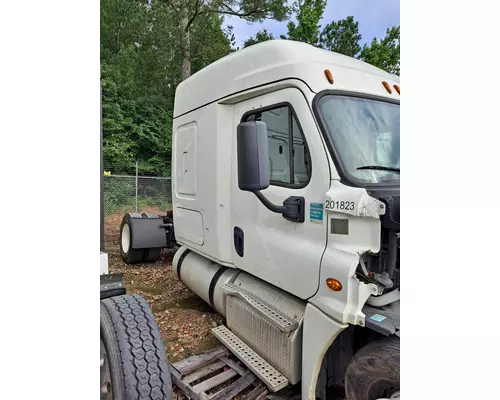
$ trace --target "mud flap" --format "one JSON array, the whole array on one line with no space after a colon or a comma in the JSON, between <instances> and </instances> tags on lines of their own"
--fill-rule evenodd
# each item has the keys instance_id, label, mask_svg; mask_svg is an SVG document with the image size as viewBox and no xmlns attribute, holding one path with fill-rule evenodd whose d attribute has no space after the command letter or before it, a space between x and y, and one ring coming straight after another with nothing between
<instances>
[{"instance_id":1,"label":"mud flap","mask_svg":"<svg viewBox=\"0 0 500 400\"><path fill-rule=\"evenodd\" d=\"M161 248L167 247L167 236L164 226L163 228L164 223L162 218L130 218L129 222L131 233L131 245L132 249Z\"/></svg>"}]
</instances>

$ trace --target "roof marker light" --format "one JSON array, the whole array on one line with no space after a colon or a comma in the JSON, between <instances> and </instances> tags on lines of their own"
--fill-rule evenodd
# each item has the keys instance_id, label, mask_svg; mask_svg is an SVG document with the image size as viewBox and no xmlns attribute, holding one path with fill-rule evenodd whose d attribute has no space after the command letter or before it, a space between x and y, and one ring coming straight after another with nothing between
<instances>
[{"instance_id":1,"label":"roof marker light","mask_svg":"<svg viewBox=\"0 0 500 400\"><path fill-rule=\"evenodd\" d=\"M396 84L392 86L394 87L394 88L399 95L400 93L400 86Z\"/></svg>"},{"instance_id":2,"label":"roof marker light","mask_svg":"<svg viewBox=\"0 0 500 400\"><path fill-rule=\"evenodd\" d=\"M390 95L392 92L392 91L391 87L389 83L385 81L382 81L382 83L385 88Z\"/></svg>"},{"instance_id":3,"label":"roof marker light","mask_svg":"<svg viewBox=\"0 0 500 400\"><path fill-rule=\"evenodd\" d=\"M330 84L333 84L334 82L333 76L330 70L326 69L324 71L325 76Z\"/></svg>"}]
</instances>

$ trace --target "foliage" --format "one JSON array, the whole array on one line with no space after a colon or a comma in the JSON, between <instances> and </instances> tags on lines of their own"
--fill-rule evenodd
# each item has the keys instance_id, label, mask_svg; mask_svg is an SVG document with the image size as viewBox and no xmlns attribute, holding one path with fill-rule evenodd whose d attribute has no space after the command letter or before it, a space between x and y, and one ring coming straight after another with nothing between
<instances>
[{"instance_id":1,"label":"foliage","mask_svg":"<svg viewBox=\"0 0 500 400\"><path fill-rule=\"evenodd\" d=\"M337 21L333 21L325 26L321 34L320 42L322 48L339 53L352 57L355 57L361 50L359 43L362 37L359 33L359 23L355 21L353 16L348 16L347 18Z\"/></svg>"},{"instance_id":2,"label":"foliage","mask_svg":"<svg viewBox=\"0 0 500 400\"><path fill-rule=\"evenodd\" d=\"M194 37L197 25L199 30L205 29L204 22L210 25L213 21L212 16L220 17L226 15L235 16L251 22L257 22L272 18L278 21L284 21L289 15L290 10L285 0L213 0L208 2L197 0L193 1L179 0L158 0L158 3L174 12L177 17L175 25L177 30L176 38L180 55L180 79L185 80L191 75L194 61L193 57L197 55L195 43L197 39ZM231 32L225 32L227 38L231 41ZM224 55L232 51L230 47ZM211 36L204 36L205 39Z\"/></svg>"},{"instance_id":3,"label":"foliage","mask_svg":"<svg viewBox=\"0 0 500 400\"><path fill-rule=\"evenodd\" d=\"M180 81L179 68L182 56L181 50L176 39L179 35L178 16L174 10L159 3L148 6L146 2L134 0L101 0L101 72L103 128L103 156L113 164L128 163L134 160L148 161L152 166L151 174L167 174L170 169L169 164L171 157L171 131L175 90ZM231 48L231 41L227 31L222 29L223 19L217 14L203 14L191 25L193 71L196 71L229 53Z\"/></svg>"},{"instance_id":4,"label":"foliage","mask_svg":"<svg viewBox=\"0 0 500 400\"><path fill-rule=\"evenodd\" d=\"M255 36L252 36L246 40L245 41L243 45L244 49L245 48L255 44L271 40L274 40L274 36L265 29L261 31L257 32Z\"/></svg>"},{"instance_id":5,"label":"foliage","mask_svg":"<svg viewBox=\"0 0 500 400\"><path fill-rule=\"evenodd\" d=\"M282 35L281 38L291 40L304 42L318 47L320 43L320 25L319 23L323 15L324 10L326 6L326 0L302 0L298 2L297 24L292 21L288 22L287 26L288 32L288 36Z\"/></svg>"},{"instance_id":6,"label":"foliage","mask_svg":"<svg viewBox=\"0 0 500 400\"><path fill-rule=\"evenodd\" d=\"M394 74L399 75L400 73L400 26L395 26L387 30L386 36L379 41L375 37L369 46L365 44L360 54L360 59Z\"/></svg>"},{"instance_id":7,"label":"foliage","mask_svg":"<svg viewBox=\"0 0 500 400\"><path fill-rule=\"evenodd\" d=\"M101 73L102 95L103 145L104 157L114 163L124 163L139 159L148 160L160 157L165 160L170 160L170 149L172 113L173 82L168 79L167 59L172 55L172 48L164 38L169 35L162 24L156 24L159 18L168 18L147 6L142 2L134 0L101 0Z\"/></svg>"},{"instance_id":8,"label":"foliage","mask_svg":"<svg viewBox=\"0 0 500 400\"><path fill-rule=\"evenodd\" d=\"M336 52L360 59L392 73L399 75L400 55L400 26L395 26L387 30L386 36L380 40L374 38L370 45L365 45L361 49L360 42L362 38L359 32L359 24L352 16L336 21L332 21L324 26L322 32L320 24L326 4L325 0L299 0L296 4L296 15L297 23L291 21L287 23L288 34L280 37L284 39L295 40L310 44L317 47Z\"/></svg>"},{"instance_id":9,"label":"foliage","mask_svg":"<svg viewBox=\"0 0 500 400\"><path fill-rule=\"evenodd\" d=\"M234 44L234 36L230 27L226 30L221 29L224 20L223 16L208 13L200 16L195 25L191 29L191 44L190 53L193 73L196 72L215 61L229 54L232 44Z\"/></svg>"}]
</instances>

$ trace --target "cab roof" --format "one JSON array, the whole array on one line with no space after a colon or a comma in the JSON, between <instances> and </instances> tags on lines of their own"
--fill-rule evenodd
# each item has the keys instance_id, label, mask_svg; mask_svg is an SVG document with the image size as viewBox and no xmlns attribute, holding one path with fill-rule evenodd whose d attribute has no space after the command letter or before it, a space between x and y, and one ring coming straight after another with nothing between
<instances>
[{"instance_id":1,"label":"cab roof","mask_svg":"<svg viewBox=\"0 0 500 400\"><path fill-rule=\"evenodd\" d=\"M174 118L211 103L245 90L285 79L297 79L306 83L310 90L315 93L325 89L336 89L384 96L393 98L400 96L394 93L389 94L380 82L386 81L392 84L399 84L399 78L365 62L333 52L317 48L305 43L286 40L272 40L257 44L235 52L220 59L199 71L178 85L176 92L174 111ZM330 86L324 75L324 69L328 69L333 73L334 84Z\"/></svg>"}]
</instances>

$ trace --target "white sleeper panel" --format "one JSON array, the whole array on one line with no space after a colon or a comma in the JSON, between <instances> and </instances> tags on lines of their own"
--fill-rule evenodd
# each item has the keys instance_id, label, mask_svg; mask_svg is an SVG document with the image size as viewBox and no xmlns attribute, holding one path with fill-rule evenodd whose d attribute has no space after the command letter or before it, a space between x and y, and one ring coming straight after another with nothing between
<instances>
[{"instance_id":1,"label":"white sleeper panel","mask_svg":"<svg viewBox=\"0 0 500 400\"><path fill-rule=\"evenodd\" d=\"M183 223L175 226L175 235L176 239L181 239L201 246L204 242L203 229L203 219L200 212L179 207L176 207L173 211L174 221L182 221Z\"/></svg>"}]
</instances>

